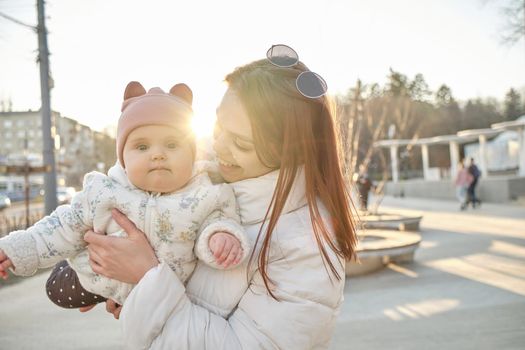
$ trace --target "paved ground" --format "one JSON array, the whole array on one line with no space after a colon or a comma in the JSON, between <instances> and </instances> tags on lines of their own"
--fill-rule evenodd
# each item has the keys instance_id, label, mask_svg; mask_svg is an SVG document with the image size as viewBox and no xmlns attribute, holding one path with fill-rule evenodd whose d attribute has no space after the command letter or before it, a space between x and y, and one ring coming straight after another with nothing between
<instances>
[{"instance_id":1,"label":"paved ground","mask_svg":"<svg viewBox=\"0 0 525 350\"><path fill-rule=\"evenodd\" d=\"M480 210L459 212L455 202L388 198L383 201L381 211L424 215L421 228L422 244L416 254L414 263L402 266L392 265L380 272L362 277L347 279L345 291L345 300L332 345L332 349L511 349L525 349L525 207L484 204Z\"/></svg>"},{"instance_id":2,"label":"paved ground","mask_svg":"<svg viewBox=\"0 0 525 350\"><path fill-rule=\"evenodd\" d=\"M377 273L347 280L345 292L346 300L341 312L331 349L524 349L525 338L525 207L496 205L485 205L477 211L458 212L454 202L388 198L383 201L382 212L423 213L422 232L423 242L412 264L400 266L393 265ZM121 338L118 322L109 317L101 307L86 314L57 308L49 302L43 292L44 284L48 274L45 272L31 278L8 284L0 284L0 349L120 349Z\"/></svg>"}]
</instances>

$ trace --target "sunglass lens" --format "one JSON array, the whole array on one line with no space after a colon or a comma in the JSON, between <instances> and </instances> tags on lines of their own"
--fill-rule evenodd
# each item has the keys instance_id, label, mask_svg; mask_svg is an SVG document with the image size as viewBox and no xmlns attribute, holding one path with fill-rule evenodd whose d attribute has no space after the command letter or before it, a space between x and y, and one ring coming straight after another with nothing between
<instances>
[{"instance_id":1,"label":"sunglass lens","mask_svg":"<svg viewBox=\"0 0 525 350\"><path fill-rule=\"evenodd\" d=\"M273 45L267 52L267 57L271 63L277 66L282 67L290 67L298 63L298 55L293 49L288 46L284 45Z\"/></svg>"},{"instance_id":2,"label":"sunglass lens","mask_svg":"<svg viewBox=\"0 0 525 350\"><path fill-rule=\"evenodd\" d=\"M327 85L324 79L319 75L315 73L310 71L306 71L301 73L297 78L296 83L297 88L305 97L312 98L317 98L322 96L326 94L327 90Z\"/></svg>"}]
</instances>

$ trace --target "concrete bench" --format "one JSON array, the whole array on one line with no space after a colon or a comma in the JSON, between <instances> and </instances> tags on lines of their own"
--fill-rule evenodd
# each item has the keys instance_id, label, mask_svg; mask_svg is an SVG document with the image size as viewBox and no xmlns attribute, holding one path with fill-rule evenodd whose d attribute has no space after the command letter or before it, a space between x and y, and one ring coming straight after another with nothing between
<instances>
[{"instance_id":1,"label":"concrete bench","mask_svg":"<svg viewBox=\"0 0 525 350\"><path fill-rule=\"evenodd\" d=\"M412 233L388 230L373 230L359 233L359 242L357 248L357 255L360 263L352 262L346 262L346 276L355 276L369 273L380 269L390 262L401 263L412 262L414 258L414 254L421 241L421 236L416 233Z\"/></svg>"},{"instance_id":2,"label":"concrete bench","mask_svg":"<svg viewBox=\"0 0 525 350\"><path fill-rule=\"evenodd\" d=\"M419 231L420 222L421 222L423 216L415 216L411 217L394 214L365 214L359 217L364 229L394 229L402 231Z\"/></svg>"}]
</instances>

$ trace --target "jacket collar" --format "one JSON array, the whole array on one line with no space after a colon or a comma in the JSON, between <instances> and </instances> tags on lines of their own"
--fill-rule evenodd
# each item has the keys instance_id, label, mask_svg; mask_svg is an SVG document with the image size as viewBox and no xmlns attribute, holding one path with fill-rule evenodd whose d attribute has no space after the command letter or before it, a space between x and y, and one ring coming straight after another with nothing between
<instances>
[{"instance_id":1,"label":"jacket collar","mask_svg":"<svg viewBox=\"0 0 525 350\"><path fill-rule=\"evenodd\" d=\"M265 215L270 204L276 185L279 174L279 169L259 177L242 180L231 184L236 197L242 225L246 225L255 224L263 221ZM284 214L297 210L307 204L304 168L300 166L293 185L282 212Z\"/></svg>"},{"instance_id":2,"label":"jacket collar","mask_svg":"<svg viewBox=\"0 0 525 350\"><path fill-rule=\"evenodd\" d=\"M132 188L133 189L137 189L129 180L126 174L125 170L121 165L119 161L117 159L117 161L108 171L108 176L113 179L118 183L126 187Z\"/></svg>"}]
</instances>

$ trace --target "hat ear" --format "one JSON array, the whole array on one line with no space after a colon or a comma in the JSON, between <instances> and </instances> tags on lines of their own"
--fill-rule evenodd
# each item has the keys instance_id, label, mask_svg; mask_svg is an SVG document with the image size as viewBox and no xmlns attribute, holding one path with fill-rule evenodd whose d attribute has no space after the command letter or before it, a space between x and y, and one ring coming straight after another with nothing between
<instances>
[{"instance_id":1,"label":"hat ear","mask_svg":"<svg viewBox=\"0 0 525 350\"><path fill-rule=\"evenodd\" d=\"M191 90L186 84L181 83L175 85L170 89L169 93L173 95L181 98L185 101L190 105L192 105L193 95L192 91Z\"/></svg>"},{"instance_id":2,"label":"hat ear","mask_svg":"<svg viewBox=\"0 0 525 350\"><path fill-rule=\"evenodd\" d=\"M131 81L126 87L124 94L124 100L146 94L146 90L145 89L139 82L135 81Z\"/></svg>"}]
</instances>

